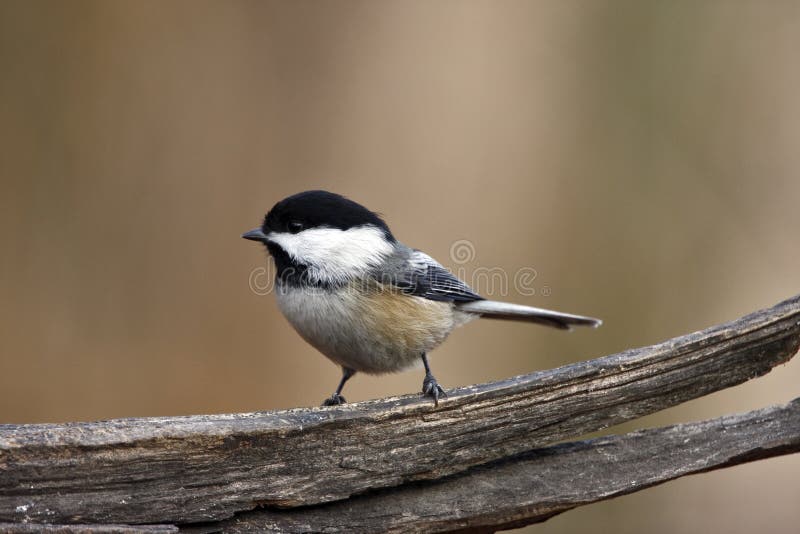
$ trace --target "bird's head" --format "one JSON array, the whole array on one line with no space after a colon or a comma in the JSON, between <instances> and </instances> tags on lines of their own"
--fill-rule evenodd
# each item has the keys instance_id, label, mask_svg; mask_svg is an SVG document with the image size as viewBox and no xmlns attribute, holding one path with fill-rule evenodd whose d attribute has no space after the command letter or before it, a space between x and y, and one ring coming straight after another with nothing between
<instances>
[{"instance_id":1,"label":"bird's head","mask_svg":"<svg viewBox=\"0 0 800 534\"><path fill-rule=\"evenodd\" d=\"M281 278L289 268L296 274L302 270L309 283L330 283L345 282L362 275L379 264L388 255L392 253L396 241L389 228L380 216L361 205L340 195L319 190L298 193L280 201L266 214L262 226L244 233L243 238L264 243L275 260Z\"/></svg>"}]
</instances>

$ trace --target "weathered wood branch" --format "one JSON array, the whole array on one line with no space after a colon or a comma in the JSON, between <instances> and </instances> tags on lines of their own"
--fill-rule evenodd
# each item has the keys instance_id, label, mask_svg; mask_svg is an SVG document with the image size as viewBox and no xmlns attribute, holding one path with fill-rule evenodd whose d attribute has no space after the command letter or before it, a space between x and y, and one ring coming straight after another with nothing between
<instances>
[{"instance_id":1,"label":"weathered wood branch","mask_svg":"<svg viewBox=\"0 0 800 534\"><path fill-rule=\"evenodd\" d=\"M132 419L90 423L0 426L0 521L32 521L56 523L187 523L219 520L260 505L283 507L313 505L347 498L366 491L399 486L414 481L440 479L628 420L746 381L791 358L800 343L800 296L735 321L649 347L498 382L454 390L437 408L415 395L335 407L233 415Z\"/></svg>"},{"instance_id":2,"label":"weathered wood branch","mask_svg":"<svg viewBox=\"0 0 800 534\"><path fill-rule=\"evenodd\" d=\"M289 510L260 510L241 514L213 526L226 532L270 531L292 533L339 531L352 533L383 532L451 532L456 531L489 532L543 521L572 508L640 490L680 477L789 453L800 452L800 397L788 404L702 422L671 426L538 449L514 458L479 467L443 480L391 489L328 504Z\"/></svg>"},{"instance_id":3,"label":"weathered wood branch","mask_svg":"<svg viewBox=\"0 0 800 534\"><path fill-rule=\"evenodd\" d=\"M445 479L386 489L342 501L293 509L263 509L237 514L234 518L215 523L180 528L188 533L227 532L275 532L296 533L336 531L357 533L378 532L489 532L542 521L575 507L633 492L684 476L780 455L800 452L800 397L788 404L706 421L665 427L547 447L472 469ZM178 529L171 525L136 527L120 525L51 525L43 532L69 534L80 532L90 534L113 532L121 534L174 532ZM42 532L43 524L0 524L0 532Z\"/></svg>"}]
</instances>

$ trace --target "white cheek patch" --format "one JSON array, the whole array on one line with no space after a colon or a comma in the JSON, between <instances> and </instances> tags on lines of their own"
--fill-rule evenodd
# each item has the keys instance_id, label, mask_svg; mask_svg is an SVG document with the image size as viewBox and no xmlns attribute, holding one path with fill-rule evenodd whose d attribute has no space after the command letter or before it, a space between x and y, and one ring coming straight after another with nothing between
<instances>
[{"instance_id":1,"label":"white cheek patch","mask_svg":"<svg viewBox=\"0 0 800 534\"><path fill-rule=\"evenodd\" d=\"M343 230L332 228L311 228L295 234L283 232L271 232L267 235L268 240L277 244L294 260L307 266L309 279L313 282L345 282L366 272L370 269L380 264L384 257L393 251L393 245L387 241L382 230L372 225L366 225Z\"/></svg>"}]
</instances>

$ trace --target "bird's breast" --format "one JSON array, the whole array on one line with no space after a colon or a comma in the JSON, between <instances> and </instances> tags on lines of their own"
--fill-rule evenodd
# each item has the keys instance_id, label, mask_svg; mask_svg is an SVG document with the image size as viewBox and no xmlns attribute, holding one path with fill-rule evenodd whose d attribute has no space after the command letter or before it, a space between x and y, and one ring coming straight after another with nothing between
<instances>
[{"instance_id":1,"label":"bird's breast","mask_svg":"<svg viewBox=\"0 0 800 534\"><path fill-rule=\"evenodd\" d=\"M402 370L418 362L422 353L427 353L442 342L462 318L450 302L439 302L405 294L393 288L371 281L354 281L347 285L333 289L278 286L277 293L279 307L290 323L305 340L336 363L362 372L378 374Z\"/></svg>"}]
</instances>

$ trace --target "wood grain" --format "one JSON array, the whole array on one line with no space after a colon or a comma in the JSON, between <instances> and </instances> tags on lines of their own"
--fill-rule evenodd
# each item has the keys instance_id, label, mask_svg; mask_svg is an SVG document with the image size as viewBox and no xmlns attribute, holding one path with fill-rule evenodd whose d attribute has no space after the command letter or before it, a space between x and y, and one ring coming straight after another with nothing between
<instances>
[{"instance_id":1,"label":"wood grain","mask_svg":"<svg viewBox=\"0 0 800 534\"><path fill-rule=\"evenodd\" d=\"M471 469L466 473L438 481L392 489L329 504L291 510L262 510L247 512L213 526L220 531L232 533L266 531L291 533L336 531L352 533L473 532L489 532L543 521L575 507L634 492L684 476L780 455L800 452L800 398L788 404L702 422L671 426L538 449L514 458Z\"/></svg>"},{"instance_id":2,"label":"wood grain","mask_svg":"<svg viewBox=\"0 0 800 534\"><path fill-rule=\"evenodd\" d=\"M188 534L256 532L283 532L287 533L328 532L368 533L376 532L490 532L542 521L575 507L634 492L684 476L785 454L800 452L800 398L788 404L712 420L652 429L547 447L471 469L464 473L441 480L390 488L332 503L295 509L264 509L241 513L228 520L180 528ZM0 524L0 532L15 533L43 532L51 534L150 533L177 532L176 526L72 525Z\"/></svg>"},{"instance_id":3,"label":"wood grain","mask_svg":"<svg viewBox=\"0 0 800 534\"><path fill-rule=\"evenodd\" d=\"M0 426L0 521L35 521L55 523L184 523L220 520L259 505L293 507L346 499L354 494L426 480L435 480L641 416L746 381L791 358L800 343L800 296L738 320L647 347L489 384L456 389L437 408L415 395L340 406L245 414L131 419L86 423Z\"/></svg>"}]
</instances>

